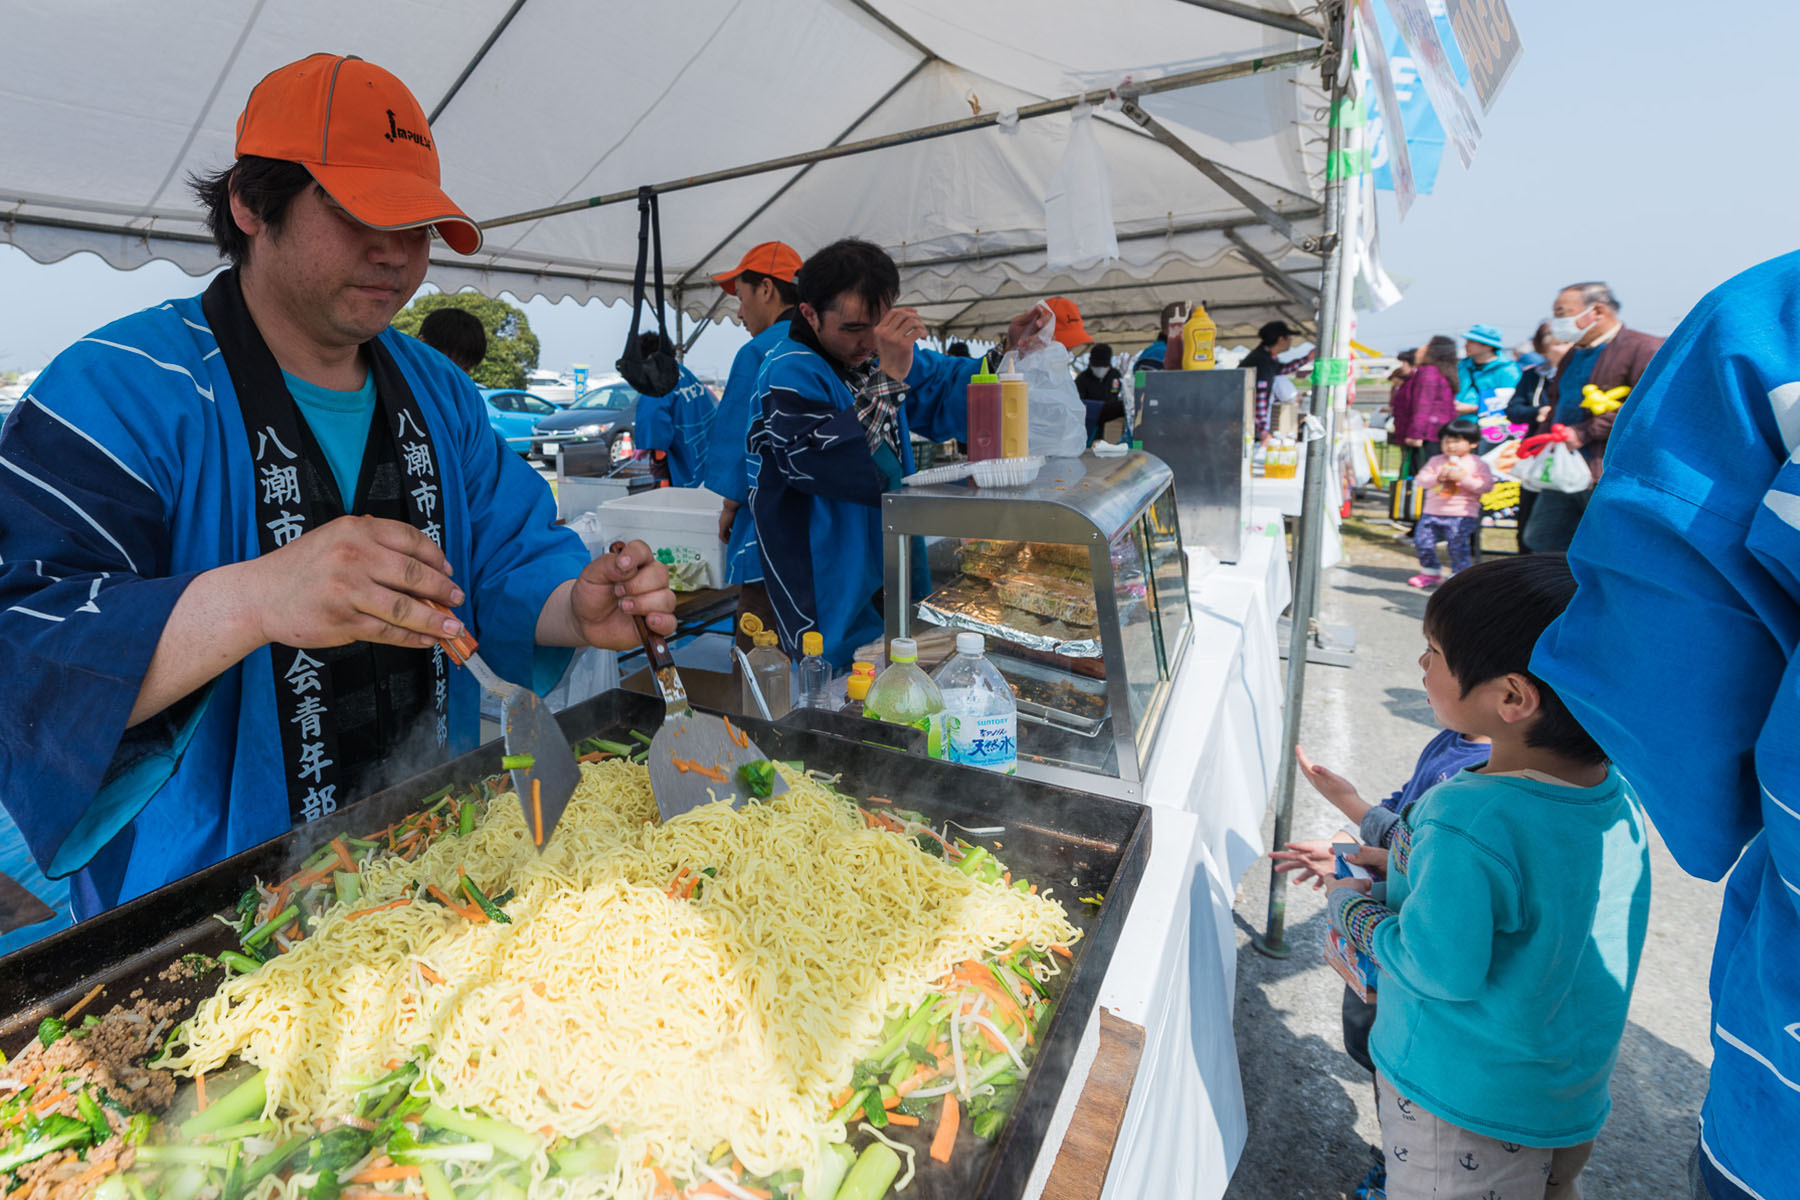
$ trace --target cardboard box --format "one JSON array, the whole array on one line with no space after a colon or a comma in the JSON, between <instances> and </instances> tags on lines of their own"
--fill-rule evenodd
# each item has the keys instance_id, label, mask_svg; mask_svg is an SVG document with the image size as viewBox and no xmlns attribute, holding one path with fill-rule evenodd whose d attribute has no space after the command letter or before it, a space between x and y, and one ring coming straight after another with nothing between
<instances>
[{"instance_id":1,"label":"cardboard box","mask_svg":"<svg viewBox=\"0 0 1800 1200\"><path fill-rule=\"evenodd\" d=\"M1343 977L1346 983L1359 998L1368 1003L1376 1002L1378 976L1379 972L1374 960L1347 941L1338 929L1332 928L1328 932L1323 956L1326 962Z\"/></svg>"}]
</instances>

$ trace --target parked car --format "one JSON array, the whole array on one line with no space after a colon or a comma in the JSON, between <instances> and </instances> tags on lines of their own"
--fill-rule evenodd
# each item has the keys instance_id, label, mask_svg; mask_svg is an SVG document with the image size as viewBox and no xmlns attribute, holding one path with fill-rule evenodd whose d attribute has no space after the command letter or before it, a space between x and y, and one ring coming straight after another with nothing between
<instances>
[{"instance_id":1,"label":"parked car","mask_svg":"<svg viewBox=\"0 0 1800 1200\"><path fill-rule=\"evenodd\" d=\"M490 425L514 451L528 456L533 448L535 426L540 420L559 411L555 406L534 393L518 389L479 389L487 410Z\"/></svg>"},{"instance_id":2,"label":"parked car","mask_svg":"<svg viewBox=\"0 0 1800 1200\"><path fill-rule=\"evenodd\" d=\"M610 463L616 465L631 457L634 451L633 432L639 395L627 383L605 383L588 391L567 408L543 417L535 426L532 456L554 464L559 445L606 441Z\"/></svg>"}]
</instances>

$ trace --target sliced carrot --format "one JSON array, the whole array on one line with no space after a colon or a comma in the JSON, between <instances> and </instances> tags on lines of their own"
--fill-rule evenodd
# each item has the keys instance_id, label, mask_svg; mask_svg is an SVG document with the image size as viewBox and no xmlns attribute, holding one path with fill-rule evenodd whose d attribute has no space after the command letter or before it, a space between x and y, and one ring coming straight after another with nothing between
<instances>
[{"instance_id":1,"label":"sliced carrot","mask_svg":"<svg viewBox=\"0 0 1800 1200\"><path fill-rule=\"evenodd\" d=\"M428 981L434 984L442 985L446 982L442 977L425 963L419 962L419 970L422 976Z\"/></svg>"},{"instance_id":2,"label":"sliced carrot","mask_svg":"<svg viewBox=\"0 0 1800 1200\"><path fill-rule=\"evenodd\" d=\"M66 1091L58 1088L43 1098L31 1104L30 1108L33 1113L41 1113L61 1102L70 1098L70 1094ZM204 1108L204 1089L203 1082L200 1089L201 1107Z\"/></svg>"},{"instance_id":3,"label":"sliced carrot","mask_svg":"<svg viewBox=\"0 0 1800 1200\"><path fill-rule=\"evenodd\" d=\"M205 1073L203 1071L196 1074L196 1086L197 1110L203 1113L209 1104L206 1089Z\"/></svg>"},{"instance_id":4,"label":"sliced carrot","mask_svg":"<svg viewBox=\"0 0 1800 1200\"><path fill-rule=\"evenodd\" d=\"M1066 959L1072 958L1071 953L1066 945L1053 945L1049 947L1052 952Z\"/></svg>"},{"instance_id":5,"label":"sliced carrot","mask_svg":"<svg viewBox=\"0 0 1800 1200\"><path fill-rule=\"evenodd\" d=\"M541 781L535 777L531 780L531 795L534 844L541 847L544 840L542 806L541 801Z\"/></svg>"},{"instance_id":6,"label":"sliced carrot","mask_svg":"<svg viewBox=\"0 0 1800 1200\"><path fill-rule=\"evenodd\" d=\"M350 1177L349 1183L372 1183L420 1177L420 1167L413 1165L397 1165L393 1165L367 1168Z\"/></svg>"},{"instance_id":7,"label":"sliced carrot","mask_svg":"<svg viewBox=\"0 0 1800 1200\"><path fill-rule=\"evenodd\" d=\"M116 1164L116 1159L109 1157L92 1164L79 1175L69 1182L77 1192L87 1184L98 1180L112 1171Z\"/></svg>"},{"instance_id":8,"label":"sliced carrot","mask_svg":"<svg viewBox=\"0 0 1800 1200\"><path fill-rule=\"evenodd\" d=\"M1006 1048L1003 1042L993 1032L984 1025L976 1026L991 1049L999 1053L1006 1053Z\"/></svg>"},{"instance_id":9,"label":"sliced carrot","mask_svg":"<svg viewBox=\"0 0 1800 1200\"><path fill-rule=\"evenodd\" d=\"M833 1108L841 1107L843 1103L849 1099L852 1093L852 1088L846 1087L836 1096L832 1100L832 1104Z\"/></svg>"},{"instance_id":10,"label":"sliced carrot","mask_svg":"<svg viewBox=\"0 0 1800 1200\"><path fill-rule=\"evenodd\" d=\"M589 763L601 761L609 756L604 753L599 751L595 751L578 757L577 761L581 763Z\"/></svg>"},{"instance_id":11,"label":"sliced carrot","mask_svg":"<svg viewBox=\"0 0 1800 1200\"><path fill-rule=\"evenodd\" d=\"M334 839L330 843L345 871L350 872L355 872L356 868L345 844L340 837Z\"/></svg>"},{"instance_id":12,"label":"sliced carrot","mask_svg":"<svg viewBox=\"0 0 1800 1200\"><path fill-rule=\"evenodd\" d=\"M98 984L91 989L63 1014L61 1019L66 1023L81 1013L92 1001L98 997L105 988L105 984Z\"/></svg>"},{"instance_id":13,"label":"sliced carrot","mask_svg":"<svg viewBox=\"0 0 1800 1200\"><path fill-rule=\"evenodd\" d=\"M890 804L893 802L888 798L876 796L870 796L866 800L871 803L886 804Z\"/></svg>"},{"instance_id":14,"label":"sliced carrot","mask_svg":"<svg viewBox=\"0 0 1800 1200\"><path fill-rule=\"evenodd\" d=\"M930 1146L929 1154L933 1160L948 1163L952 1155L960 1121L960 1108L955 1095L951 1093L945 1096L938 1125Z\"/></svg>"},{"instance_id":15,"label":"sliced carrot","mask_svg":"<svg viewBox=\"0 0 1800 1200\"><path fill-rule=\"evenodd\" d=\"M487 915L476 908L463 906L459 904L435 884L427 884L427 891L453 912L470 920L476 920L477 916L485 921Z\"/></svg>"},{"instance_id":16,"label":"sliced carrot","mask_svg":"<svg viewBox=\"0 0 1800 1200\"><path fill-rule=\"evenodd\" d=\"M346 920L353 920L361 917L407 905L411 903L411 897L403 897L384 904L358 910L347 915Z\"/></svg>"},{"instance_id":17,"label":"sliced carrot","mask_svg":"<svg viewBox=\"0 0 1800 1200\"><path fill-rule=\"evenodd\" d=\"M920 1125L919 1119L904 1113L892 1112L887 1117L890 1124L909 1127Z\"/></svg>"},{"instance_id":18,"label":"sliced carrot","mask_svg":"<svg viewBox=\"0 0 1800 1200\"><path fill-rule=\"evenodd\" d=\"M724 722L728 736L732 742L741 748L748 748L749 744L748 736L733 726L727 717Z\"/></svg>"},{"instance_id":19,"label":"sliced carrot","mask_svg":"<svg viewBox=\"0 0 1800 1200\"><path fill-rule=\"evenodd\" d=\"M651 1162L646 1163L657 1183L659 1196L663 1191L679 1196L679 1191L664 1170L659 1166Z\"/></svg>"}]
</instances>

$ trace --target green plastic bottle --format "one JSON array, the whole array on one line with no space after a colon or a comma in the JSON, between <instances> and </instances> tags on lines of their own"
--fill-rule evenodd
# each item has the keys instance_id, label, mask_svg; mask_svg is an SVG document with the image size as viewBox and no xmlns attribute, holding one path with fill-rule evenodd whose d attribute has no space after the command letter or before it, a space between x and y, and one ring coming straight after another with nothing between
<instances>
[{"instance_id":1,"label":"green plastic bottle","mask_svg":"<svg viewBox=\"0 0 1800 1200\"><path fill-rule=\"evenodd\" d=\"M942 718L945 708L942 694L936 683L917 664L917 644L912 638L894 638L889 643L890 665L878 676L865 701L863 714L867 717L917 728L927 733L929 756L943 758L942 737Z\"/></svg>"}]
</instances>

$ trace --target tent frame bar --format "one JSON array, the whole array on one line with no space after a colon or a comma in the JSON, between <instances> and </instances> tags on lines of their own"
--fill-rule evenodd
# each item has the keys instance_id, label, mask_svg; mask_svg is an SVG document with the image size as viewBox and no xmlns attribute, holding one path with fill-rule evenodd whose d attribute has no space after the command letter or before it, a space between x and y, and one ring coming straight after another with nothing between
<instances>
[{"instance_id":1,"label":"tent frame bar","mask_svg":"<svg viewBox=\"0 0 1800 1200\"><path fill-rule=\"evenodd\" d=\"M1226 236L1233 244L1240 256L1250 263L1268 282L1296 302L1316 311L1321 299L1319 291L1288 276L1271 260L1247 241L1236 229L1226 230Z\"/></svg>"},{"instance_id":2,"label":"tent frame bar","mask_svg":"<svg viewBox=\"0 0 1800 1200\"><path fill-rule=\"evenodd\" d=\"M1300 35L1323 40L1326 35L1319 29L1299 17L1267 10L1233 0L1182 0L1187 4Z\"/></svg>"},{"instance_id":3,"label":"tent frame bar","mask_svg":"<svg viewBox=\"0 0 1800 1200\"><path fill-rule=\"evenodd\" d=\"M713 184L973 131L997 125L1002 114L997 111L952 121L649 185L649 190L660 194ZM1130 97L1176 90L1321 62L1323 46L1243 60L1133 84L1128 90ZM497 217L480 223L484 231L608 205L636 200L642 188L631 189ZM1106 88L1041 102L1016 109L1020 121L1069 111L1083 104L1098 105L1112 96L1115 89Z\"/></svg>"},{"instance_id":4,"label":"tent frame bar","mask_svg":"<svg viewBox=\"0 0 1800 1200\"><path fill-rule=\"evenodd\" d=\"M977 297L974 302L1031 300L1062 296L1092 295L1111 291L1143 290L1147 288L1206 287L1214 284L1266 278L1261 271L1247 271L1226 275L1166 280L1136 280L1120 283L1081 285L1035 291L1009 292ZM1320 269L1315 266L1300 268L1289 268L1285 274L1312 274ZM931 302L943 304L953 303L953 300Z\"/></svg>"},{"instance_id":5,"label":"tent frame bar","mask_svg":"<svg viewBox=\"0 0 1800 1200\"><path fill-rule=\"evenodd\" d=\"M1261 221L1290 242L1308 249L1313 249L1285 217L1234 178L1222 167L1196 150L1139 106L1133 99L1126 99L1122 106L1123 115L1196 169L1217 186L1255 215Z\"/></svg>"},{"instance_id":6,"label":"tent frame bar","mask_svg":"<svg viewBox=\"0 0 1800 1200\"><path fill-rule=\"evenodd\" d=\"M1005 246L932 258L914 259L903 257L903 252L895 255L897 265L904 269L953 265L990 259L1042 253L1048 251L1045 243L1037 243L1023 246ZM1116 235L1120 243L1173 237L1191 233L1222 232L1261 222L1243 214L1200 221L1169 225L1164 228ZM1314 206L1288 214L1293 219L1304 219L1319 215L1320 210Z\"/></svg>"},{"instance_id":7,"label":"tent frame bar","mask_svg":"<svg viewBox=\"0 0 1800 1200\"><path fill-rule=\"evenodd\" d=\"M515 0L467 63L427 117L427 124L434 127L445 110L505 31L524 5L527 0Z\"/></svg>"}]
</instances>

